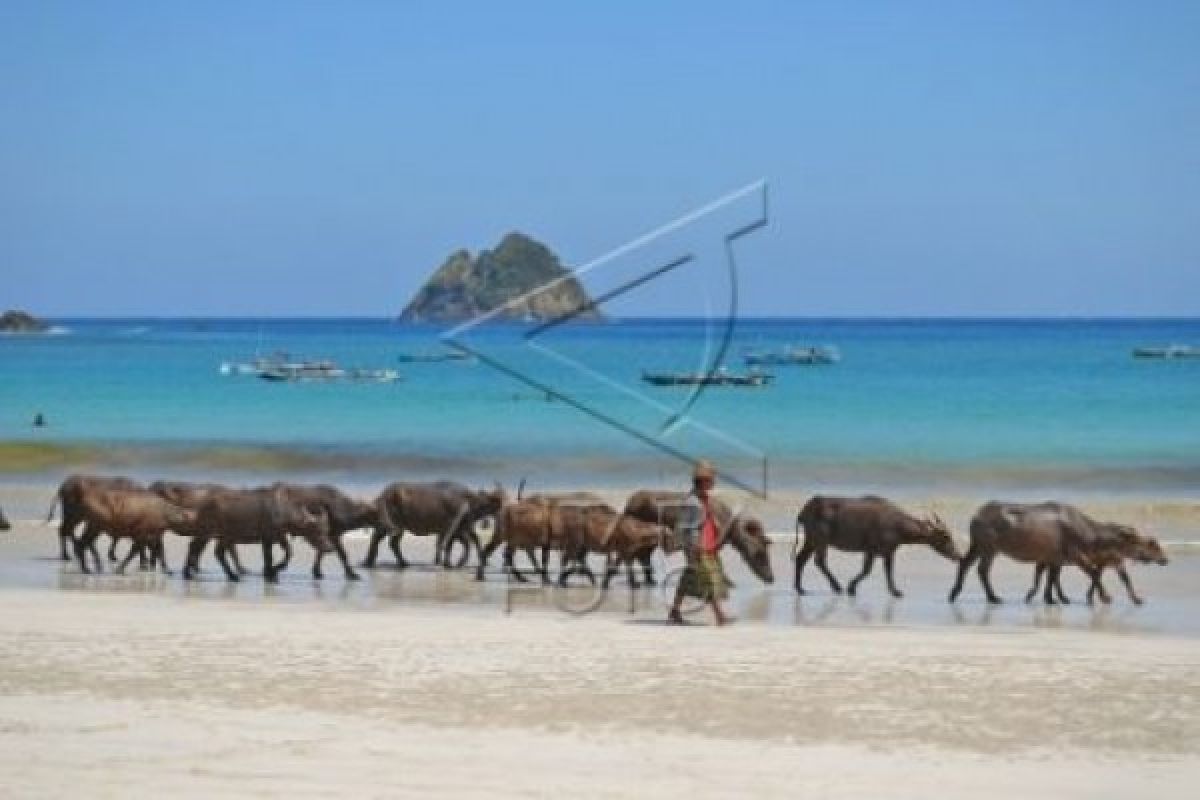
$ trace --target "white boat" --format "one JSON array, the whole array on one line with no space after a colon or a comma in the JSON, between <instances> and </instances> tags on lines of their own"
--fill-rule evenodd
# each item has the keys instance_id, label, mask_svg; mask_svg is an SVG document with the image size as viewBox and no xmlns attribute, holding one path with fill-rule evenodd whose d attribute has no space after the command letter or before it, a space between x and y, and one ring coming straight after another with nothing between
<instances>
[{"instance_id":1,"label":"white boat","mask_svg":"<svg viewBox=\"0 0 1200 800\"><path fill-rule=\"evenodd\" d=\"M1200 358L1200 347L1177 344L1173 344L1161 347L1141 347L1133 349L1133 358L1173 359L1182 358Z\"/></svg>"}]
</instances>

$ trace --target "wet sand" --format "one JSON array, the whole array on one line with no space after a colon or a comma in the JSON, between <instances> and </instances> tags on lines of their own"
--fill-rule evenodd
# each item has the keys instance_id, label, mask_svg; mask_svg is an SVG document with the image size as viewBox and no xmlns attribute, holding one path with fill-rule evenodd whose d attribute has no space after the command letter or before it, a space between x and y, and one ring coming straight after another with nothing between
<instances>
[{"instance_id":1,"label":"wet sand","mask_svg":"<svg viewBox=\"0 0 1200 800\"><path fill-rule=\"evenodd\" d=\"M790 589L789 541L773 547L779 583L764 588L728 553L738 625L718 630L700 614L684 629L663 626L662 593L618 586L591 613L576 613L596 600L590 589L513 591L499 574L477 584L468 573L430 570L428 540L405 537L405 552L416 566L396 571L388 555L358 583L346 583L334 558L325 560L326 580L312 581L304 546L278 588L253 575L236 585L225 581L210 557L198 582L138 572L87 576L56 560L53 528L22 523L0 543L0 765L14 795L124 794L145 789L193 796L349 793L386 796L432 792L454 796L730 796L735 794L926 797L948 791L982 797L1191 797L1200 768L1200 554L1176 553L1171 566L1135 569L1135 580L1150 602L1134 608L1111 579L1114 606L1051 608L1020 603L1029 570L1000 563L994 581L1010 602L997 610L983 603L974 580L954 607L943 600L954 566L929 552L902 553L896 575L907 597L888 600L879 574L866 581L857 600L832 597L816 571L805 575L812 596L798 599ZM852 575L859 560L835 555L830 563L840 576ZM183 543L171 536L171 561L179 567ZM366 541L351 536L352 559L360 558Z\"/></svg>"}]
</instances>

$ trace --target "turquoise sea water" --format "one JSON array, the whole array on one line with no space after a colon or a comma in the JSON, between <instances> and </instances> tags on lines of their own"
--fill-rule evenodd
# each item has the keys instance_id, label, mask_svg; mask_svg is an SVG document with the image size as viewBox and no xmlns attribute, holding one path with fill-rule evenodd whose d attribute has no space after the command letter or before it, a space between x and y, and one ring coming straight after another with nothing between
<instances>
[{"instance_id":1,"label":"turquoise sea water","mask_svg":"<svg viewBox=\"0 0 1200 800\"><path fill-rule=\"evenodd\" d=\"M820 483L995 482L1186 491L1200 483L1200 360L1143 361L1130 358L1135 345L1200 342L1200 320L740 320L734 328L727 364L739 371L741 348L816 343L836 345L844 360L825 368L778 367L771 388L708 390L686 409L704 428L686 424L662 438L670 446L701 453L752 472L764 461L775 479ZM662 468L670 459L638 440L483 363L398 364L397 354L440 349L438 328L400 326L385 320L78 320L61 320L62 335L0 337L0 440L168 449L259 448L306 454L317 463L408 473L426 468L481 473L542 468L544 482L585 473L616 484ZM655 437L690 398L686 390L649 388L638 378L642 369L695 369L721 338L701 320L646 320L561 327L528 344L520 326L471 330L468 342L490 357L621 424ZM221 375L219 365L275 350L355 366L399 368L404 380L395 384L274 384L251 377ZM49 427L35 430L29 423L40 411Z\"/></svg>"}]
</instances>

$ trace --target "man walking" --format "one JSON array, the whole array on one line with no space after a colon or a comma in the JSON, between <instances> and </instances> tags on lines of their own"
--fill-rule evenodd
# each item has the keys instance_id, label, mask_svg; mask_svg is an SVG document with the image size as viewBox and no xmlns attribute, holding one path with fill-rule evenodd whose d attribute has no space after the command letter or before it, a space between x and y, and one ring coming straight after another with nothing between
<instances>
[{"instance_id":1,"label":"man walking","mask_svg":"<svg viewBox=\"0 0 1200 800\"><path fill-rule=\"evenodd\" d=\"M687 565L681 577L668 618L669 624L683 624L681 608L685 596L696 597L712 607L717 625L727 624L730 620L719 604L728 594L723 571L717 555L719 547L719 523L712 511L710 495L715 483L715 470L707 461L698 461L694 469L692 490L688 495L678 517L678 532L687 560Z\"/></svg>"}]
</instances>

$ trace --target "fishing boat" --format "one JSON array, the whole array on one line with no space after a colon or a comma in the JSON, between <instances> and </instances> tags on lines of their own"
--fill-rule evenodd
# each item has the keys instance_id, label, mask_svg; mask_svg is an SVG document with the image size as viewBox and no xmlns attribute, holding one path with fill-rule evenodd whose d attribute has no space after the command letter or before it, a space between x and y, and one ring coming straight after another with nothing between
<instances>
[{"instance_id":1,"label":"fishing boat","mask_svg":"<svg viewBox=\"0 0 1200 800\"><path fill-rule=\"evenodd\" d=\"M749 366L819 366L836 364L840 359L840 354L835 348L822 346L788 346L779 351L747 350L743 353L743 362Z\"/></svg>"},{"instance_id":2,"label":"fishing boat","mask_svg":"<svg viewBox=\"0 0 1200 800\"><path fill-rule=\"evenodd\" d=\"M286 381L326 381L337 380L347 377L347 372L339 367L331 361L281 362L270 365L258 372L258 376L265 380L277 382Z\"/></svg>"},{"instance_id":3,"label":"fishing boat","mask_svg":"<svg viewBox=\"0 0 1200 800\"><path fill-rule=\"evenodd\" d=\"M1191 358L1200 358L1200 347L1188 345L1174 344L1160 347L1141 347L1133 349L1133 357L1144 359L1168 359Z\"/></svg>"},{"instance_id":4,"label":"fishing boat","mask_svg":"<svg viewBox=\"0 0 1200 800\"><path fill-rule=\"evenodd\" d=\"M456 361L464 361L471 360L472 356L467 353L459 351L447 351L445 352L424 352L402 353L397 356L397 361L401 363L434 363Z\"/></svg>"},{"instance_id":5,"label":"fishing boat","mask_svg":"<svg viewBox=\"0 0 1200 800\"><path fill-rule=\"evenodd\" d=\"M285 353L276 353L269 357L259 358L247 363L225 362L220 367L220 373L227 375L252 375L269 382L328 382L337 381L388 383L399 381L401 376L398 370L382 368L343 368L329 360L293 360Z\"/></svg>"},{"instance_id":6,"label":"fishing boat","mask_svg":"<svg viewBox=\"0 0 1200 800\"><path fill-rule=\"evenodd\" d=\"M761 387L769 385L774 378L773 375L754 370L741 374L730 373L723 367L711 373L676 373L643 371L642 380L654 386L719 386L742 387Z\"/></svg>"}]
</instances>

